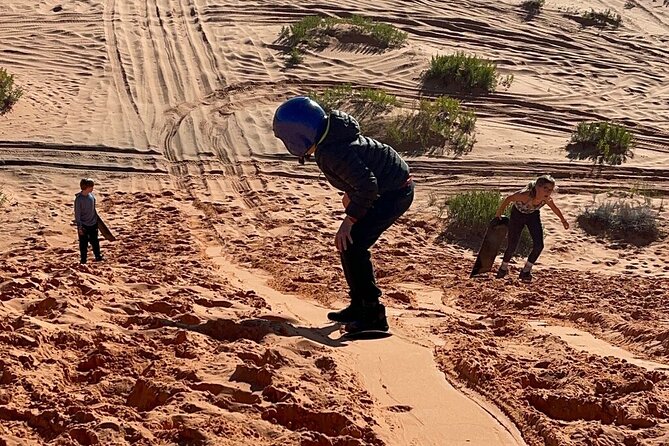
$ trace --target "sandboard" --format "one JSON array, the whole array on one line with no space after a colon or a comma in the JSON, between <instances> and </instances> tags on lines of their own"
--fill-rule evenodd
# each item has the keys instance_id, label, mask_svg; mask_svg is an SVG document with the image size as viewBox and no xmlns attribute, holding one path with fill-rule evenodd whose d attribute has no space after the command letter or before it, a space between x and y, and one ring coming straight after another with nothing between
<instances>
[{"instance_id":1,"label":"sandboard","mask_svg":"<svg viewBox=\"0 0 669 446\"><path fill-rule=\"evenodd\" d=\"M116 239L102 219L101 219L99 215L98 216L98 229L101 236L105 239L109 241L115 241Z\"/></svg>"},{"instance_id":2,"label":"sandboard","mask_svg":"<svg viewBox=\"0 0 669 446\"><path fill-rule=\"evenodd\" d=\"M365 340L378 339L387 338L393 335L389 331L375 330L361 330L359 331L349 332L345 332L342 336L343 339L358 340Z\"/></svg>"},{"instance_id":3,"label":"sandboard","mask_svg":"<svg viewBox=\"0 0 669 446\"><path fill-rule=\"evenodd\" d=\"M495 218L490 222L487 229L470 276L471 277L491 271L495 259L500 250L502 244L507 235L508 230L509 218L504 216L499 219Z\"/></svg>"}]
</instances>

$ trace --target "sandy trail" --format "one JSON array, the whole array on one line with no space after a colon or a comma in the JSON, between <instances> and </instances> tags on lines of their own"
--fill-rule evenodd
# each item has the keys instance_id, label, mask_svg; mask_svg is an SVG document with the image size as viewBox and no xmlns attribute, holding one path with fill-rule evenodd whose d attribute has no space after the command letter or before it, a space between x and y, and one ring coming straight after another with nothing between
<instances>
[{"instance_id":1,"label":"sandy trail","mask_svg":"<svg viewBox=\"0 0 669 446\"><path fill-rule=\"evenodd\" d=\"M378 434L389 444L418 445L524 445L521 435L515 427L498 409L483 401L462 393L449 384L436 366L431 349L411 340L400 328L393 328L393 336L383 339L351 342L341 341L338 330L329 335L335 346L347 346L332 353L343 362L356 365L369 392L378 403L386 408L385 422L391 427ZM220 247L209 247L207 253L232 283L244 289L252 289L265 298L275 311L308 326L315 327L332 324L325 321L326 308L291 295L279 292L264 284L267 279L262 273L238 267L222 256Z\"/></svg>"}]
</instances>

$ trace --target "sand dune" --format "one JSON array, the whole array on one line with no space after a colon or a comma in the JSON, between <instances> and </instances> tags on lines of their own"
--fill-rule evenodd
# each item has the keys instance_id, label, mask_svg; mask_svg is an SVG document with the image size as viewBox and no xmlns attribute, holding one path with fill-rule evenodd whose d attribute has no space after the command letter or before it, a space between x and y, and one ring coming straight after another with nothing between
<instances>
[{"instance_id":1,"label":"sand dune","mask_svg":"<svg viewBox=\"0 0 669 446\"><path fill-rule=\"evenodd\" d=\"M663 222L669 215L662 201L669 192L669 81L669 7L652 0L547 1L540 14L530 18L517 1L382 1L375 4L241 1L218 4L202 0L65 0L60 2L8 0L0 20L0 62L26 91L12 113L0 118L0 190L9 199L0 210L0 444L429 445L660 445L669 443L668 346L669 248L665 240L638 249L588 235L574 223L568 232L549 214L545 215L546 245L532 283L467 278L474 256L470 249L442 242L434 200L466 189L493 188L512 192L540 173L553 173L560 188L555 200L572 223L584 206L642 186L654 191ZM344 341L324 313L345 303L346 289L332 238L342 214L339 198L313 163L300 167L270 132L275 107L286 97L343 84L386 89L410 109L420 98L440 93L419 83L431 56L460 50L493 59L502 73L515 76L511 88L483 97L460 97L478 115L476 146L462 158L428 156L408 159L418 186L414 207L382 238L374 254L394 336L374 341ZM407 45L386 51L343 42L307 51L302 64L288 69L278 35L283 27L309 14L341 18L355 13L389 23L408 33ZM640 142L633 159L593 176L590 164L567 161L563 148L578 121L609 118L630 126ZM99 210L119 239L102 245L107 261L79 266L71 205L81 176L95 177ZM624 17L618 30L583 26L578 10L608 8Z\"/></svg>"}]
</instances>

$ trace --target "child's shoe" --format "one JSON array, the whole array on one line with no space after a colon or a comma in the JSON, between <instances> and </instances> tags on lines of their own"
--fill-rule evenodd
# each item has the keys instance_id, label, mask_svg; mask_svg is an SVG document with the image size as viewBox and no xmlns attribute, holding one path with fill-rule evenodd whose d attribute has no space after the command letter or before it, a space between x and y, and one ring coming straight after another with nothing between
<instances>
[{"instance_id":1,"label":"child's shoe","mask_svg":"<svg viewBox=\"0 0 669 446\"><path fill-rule=\"evenodd\" d=\"M528 283L532 281L532 276L531 271L521 271L519 275L520 280Z\"/></svg>"}]
</instances>

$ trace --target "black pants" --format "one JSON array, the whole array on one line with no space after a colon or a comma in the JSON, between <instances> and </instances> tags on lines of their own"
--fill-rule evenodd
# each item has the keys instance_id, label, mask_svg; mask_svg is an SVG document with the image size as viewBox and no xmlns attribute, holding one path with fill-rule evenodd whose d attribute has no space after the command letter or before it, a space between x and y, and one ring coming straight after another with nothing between
<instances>
[{"instance_id":1,"label":"black pants","mask_svg":"<svg viewBox=\"0 0 669 446\"><path fill-rule=\"evenodd\" d=\"M414 196L414 186L413 183L399 190L385 193L379 197L365 215L352 226L351 237L353 241L346 250L341 253L341 260L346 280L349 287L349 293L352 303L377 303L382 293L376 285L370 250L371 246L376 242L383 232L389 228L396 220L408 210L412 203Z\"/></svg>"},{"instance_id":2,"label":"black pants","mask_svg":"<svg viewBox=\"0 0 669 446\"><path fill-rule=\"evenodd\" d=\"M91 226L82 225L83 233L79 235L79 244L81 259L81 263L85 263L87 260L87 256L88 244L90 243L94 253L96 259L100 259L101 256L98 233L98 227L97 223Z\"/></svg>"},{"instance_id":3,"label":"black pants","mask_svg":"<svg viewBox=\"0 0 669 446\"><path fill-rule=\"evenodd\" d=\"M509 262L516 250L518 246L523 228L527 226L528 230L533 242L533 248L527 260L534 264L544 248L543 237L543 231L540 216L540 211L537 210L529 214L522 213L513 207L510 217L508 233L508 245L503 257L503 262Z\"/></svg>"}]
</instances>

